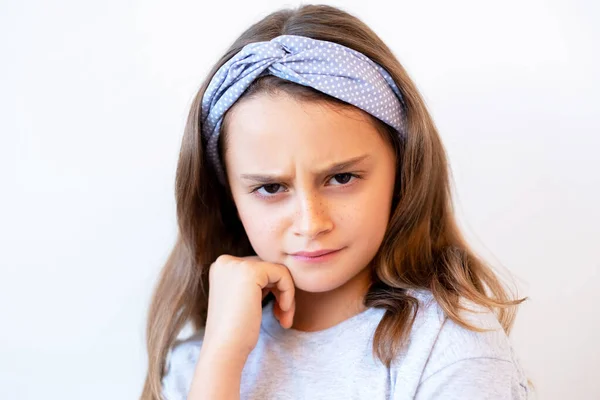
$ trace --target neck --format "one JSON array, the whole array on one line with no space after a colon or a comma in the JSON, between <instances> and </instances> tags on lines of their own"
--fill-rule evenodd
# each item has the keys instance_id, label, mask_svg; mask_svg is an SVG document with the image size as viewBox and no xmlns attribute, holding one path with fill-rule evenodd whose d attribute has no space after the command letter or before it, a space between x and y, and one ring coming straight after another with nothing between
<instances>
[{"instance_id":1,"label":"neck","mask_svg":"<svg viewBox=\"0 0 600 400\"><path fill-rule=\"evenodd\" d=\"M296 307L292 329L309 332L323 330L332 327L349 318L365 310L363 302L371 281L370 268L367 267L345 284L331 291L317 293L307 292L296 288L295 295Z\"/></svg>"}]
</instances>

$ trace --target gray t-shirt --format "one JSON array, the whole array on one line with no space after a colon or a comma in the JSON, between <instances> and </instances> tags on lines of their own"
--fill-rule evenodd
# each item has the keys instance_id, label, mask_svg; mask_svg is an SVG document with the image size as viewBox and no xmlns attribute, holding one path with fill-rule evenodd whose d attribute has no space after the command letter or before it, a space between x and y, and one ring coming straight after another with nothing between
<instances>
[{"instance_id":1,"label":"gray t-shirt","mask_svg":"<svg viewBox=\"0 0 600 400\"><path fill-rule=\"evenodd\" d=\"M476 332L465 329L446 317L429 291L410 291L421 303L411 332L409 345L400 353L388 368L373 355L372 346L373 334L385 311L381 309L370 308L328 329L316 332L306 332L282 329L272 312L272 303L265 306L257 347L250 353L242 373L240 398L256 400L275 399L370 399L420 400L429 399L487 399L498 400L503 399L520 400L528 398L527 379L509 340L494 314L488 311L463 313L469 322L479 327L494 330L490 332ZM203 330L175 344L167 361L167 372L162 380L165 400L182 400L187 398L202 342ZM465 303L473 310L473 304Z\"/></svg>"}]
</instances>

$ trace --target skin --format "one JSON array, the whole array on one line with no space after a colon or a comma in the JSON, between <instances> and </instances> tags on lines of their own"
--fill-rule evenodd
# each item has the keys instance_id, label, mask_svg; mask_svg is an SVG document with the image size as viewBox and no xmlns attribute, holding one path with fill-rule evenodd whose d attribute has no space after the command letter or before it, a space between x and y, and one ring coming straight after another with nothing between
<instances>
[{"instance_id":1,"label":"skin","mask_svg":"<svg viewBox=\"0 0 600 400\"><path fill-rule=\"evenodd\" d=\"M370 283L370 262L375 255L384 236L389 218L395 177L395 158L393 150L363 112L355 108L335 109L315 102L299 102L284 94L262 95L237 102L228 113L225 153L227 177L240 218L257 256L240 258L224 254L214 262L209 271L209 305L204 338L188 398L193 400L206 399L239 399L242 370L250 353L257 343L262 315L261 299L272 291L276 297L274 312L283 327L306 331L324 330L364 310L362 301ZM296 252L340 248L336 255L325 262L308 263L291 256ZM356 160L334 171L331 166Z\"/></svg>"},{"instance_id":2,"label":"skin","mask_svg":"<svg viewBox=\"0 0 600 400\"><path fill-rule=\"evenodd\" d=\"M289 269L296 285L296 306L293 328L306 331L320 330L334 325L362 310L362 299L369 283L369 271L365 268L376 253L384 236L389 217L395 177L395 156L392 148L375 128L363 111L353 107L342 111L314 102L300 102L282 93L275 95L263 94L237 104L231 109L228 117L225 161L233 197L246 232L255 251L262 260L286 265ZM331 262L310 265L289 255L293 252L344 248ZM362 157L361 161L332 173L326 172L329 166ZM264 181L252 176L275 176Z\"/></svg>"}]
</instances>

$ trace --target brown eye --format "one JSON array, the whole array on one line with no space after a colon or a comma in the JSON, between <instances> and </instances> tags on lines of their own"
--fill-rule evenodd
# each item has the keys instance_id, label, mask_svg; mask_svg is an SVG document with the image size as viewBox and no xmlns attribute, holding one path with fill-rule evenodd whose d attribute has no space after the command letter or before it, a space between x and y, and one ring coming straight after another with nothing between
<instances>
[{"instance_id":1,"label":"brown eye","mask_svg":"<svg viewBox=\"0 0 600 400\"><path fill-rule=\"evenodd\" d=\"M340 173L342 174L338 174L334 175L335 180L340 184L345 184L349 182L352 179L353 175L349 173Z\"/></svg>"},{"instance_id":2,"label":"brown eye","mask_svg":"<svg viewBox=\"0 0 600 400\"><path fill-rule=\"evenodd\" d=\"M268 185L264 185L263 187L267 193L271 194L275 194L281 186L282 185L276 184L266 184Z\"/></svg>"},{"instance_id":3,"label":"brown eye","mask_svg":"<svg viewBox=\"0 0 600 400\"><path fill-rule=\"evenodd\" d=\"M255 188L250 192L255 194L261 198L275 198L277 194L285 192L285 188L282 184L272 183L270 184L266 184Z\"/></svg>"}]
</instances>

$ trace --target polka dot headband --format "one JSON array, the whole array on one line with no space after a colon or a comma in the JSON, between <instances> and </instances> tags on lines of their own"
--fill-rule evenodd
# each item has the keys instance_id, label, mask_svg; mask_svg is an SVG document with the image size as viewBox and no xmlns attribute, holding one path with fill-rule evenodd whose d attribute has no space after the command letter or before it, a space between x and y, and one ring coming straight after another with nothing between
<instances>
[{"instance_id":1,"label":"polka dot headband","mask_svg":"<svg viewBox=\"0 0 600 400\"><path fill-rule=\"evenodd\" d=\"M298 35L282 35L268 41L250 43L219 68L206 89L202 101L202 134L207 143L207 157L215 168L220 181L225 185L226 179L218 151L218 139L224 114L243 93L258 76L273 75L298 84L310 87L353 105L365 111L394 128L402 139L406 138L406 130L403 111L404 101L400 91L387 71L362 53L333 42L318 40Z\"/></svg>"}]
</instances>

